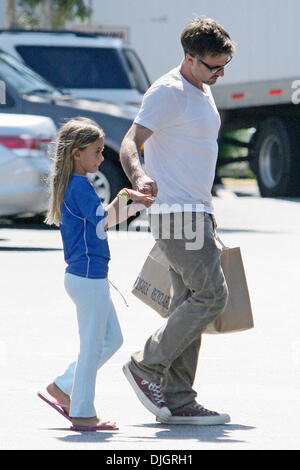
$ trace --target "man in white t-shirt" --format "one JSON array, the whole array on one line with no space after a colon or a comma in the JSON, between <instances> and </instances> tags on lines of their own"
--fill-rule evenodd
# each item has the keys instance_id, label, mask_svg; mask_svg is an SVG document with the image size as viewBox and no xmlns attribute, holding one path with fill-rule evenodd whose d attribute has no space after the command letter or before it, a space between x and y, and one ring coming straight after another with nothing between
<instances>
[{"instance_id":1,"label":"man in white t-shirt","mask_svg":"<svg viewBox=\"0 0 300 470\"><path fill-rule=\"evenodd\" d=\"M206 409L196 401L196 393L192 388L196 371L202 331L221 314L226 305L228 293L220 262L220 250L215 242L212 197L211 192L214 179L218 150L217 139L220 126L220 118L209 87L224 75L224 68L231 59L235 46L229 35L220 24L206 17L196 17L183 31L181 41L185 55L183 62L177 67L157 80L145 94L140 111L122 143L120 155L123 168L134 187L155 197L155 202L149 211L151 230L158 245L168 259L174 294L170 305L168 321L148 339L143 350L132 355L130 362L122 369L138 397L147 409L154 414L159 422L179 424L223 424L231 420L229 416ZM140 164L139 151L144 143L145 172Z\"/></svg>"}]
</instances>

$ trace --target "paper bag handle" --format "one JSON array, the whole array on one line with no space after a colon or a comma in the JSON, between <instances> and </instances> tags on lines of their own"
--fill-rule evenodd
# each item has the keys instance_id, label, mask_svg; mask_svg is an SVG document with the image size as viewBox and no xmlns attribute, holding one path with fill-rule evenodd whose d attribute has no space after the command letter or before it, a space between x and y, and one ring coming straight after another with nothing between
<instances>
[{"instance_id":1,"label":"paper bag handle","mask_svg":"<svg viewBox=\"0 0 300 470\"><path fill-rule=\"evenodd\" d=\"M217 232L217 225L216 220L213 214L210 214L212 219L214 232L215 236L215 238L221 245L223 250L224 249L229 249L229 247L224 244L220 238Z\"/></svg>"}]
</instances>

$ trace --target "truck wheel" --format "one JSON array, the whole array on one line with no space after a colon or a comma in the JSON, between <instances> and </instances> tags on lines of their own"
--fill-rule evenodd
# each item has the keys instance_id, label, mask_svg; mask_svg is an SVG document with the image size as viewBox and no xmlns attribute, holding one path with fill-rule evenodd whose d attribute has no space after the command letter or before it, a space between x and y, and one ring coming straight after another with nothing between
<instances>
[{"instance_id":1,"label":"truck wheel","mask_svg":"<svg viewBox=\"0 0 300 470\"><path fill-rule=\"evenodd\" d=\"M106 158L99 168L98 172L93 174L89 174L89 178L93 185L97 193L101 199L104 206L106 206L109 202L115 198L117 194L124 186L128 186L129 182L121 167L116 163Z\"/></svg>"},{"instance_id":2,"label":"truck wheel","mask_svg":"<svg viewBox=\"0 0 300 470\"><path fill-rule=\"evenodd\" d=\"M295 125L288 125L283 121L277 118L270 118L262 123L254 137L252 152L254 159L251 164L251 168L255 171L260 192L262 197L279 197L296 196L300 194L300 156L298 155L299 141Z\"/></svg>"}]
</instances>

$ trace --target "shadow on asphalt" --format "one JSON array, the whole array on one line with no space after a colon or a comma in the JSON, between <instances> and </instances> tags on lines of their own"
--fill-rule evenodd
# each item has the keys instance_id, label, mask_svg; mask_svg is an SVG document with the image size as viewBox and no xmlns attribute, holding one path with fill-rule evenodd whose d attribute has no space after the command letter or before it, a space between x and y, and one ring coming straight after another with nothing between
<instances>
[{"instance_id":1,"label":"shadow on asphalt","mask_svg":"<svg viewBox=\"0 0 300 470\"><path fill-rule=\"evenodd\" d=\"M279 200L293 202L298 202L298 203L300 202L300 198L298 197L283 197L279 198L271 198L274 200Z\"/></svg>"},{"instance_id":2,"label":"shadow on asphalt","mask_svg":"<svg viewBox=\"0 0 300 470\"><path fill-rule=\"evenodd\" d=\"M274 198L268 197L270 198L263 197L258 194L254 194L250 192L243 191L243 192L232 190L230 191L233 193L238 197L242 197L240 198L247 197L251 197L259 199L267 199L275 201L286 201L299 203L300 202L300 198L298 197L272 197Z\"/></svg>"},{"instance_id":3,"label":"shadow on asphalt","mask_svg":"<svg viewBox=\"0 0 300 470\"><path fill-rule=\"evenodd\" d=\"M59 228L55 226L50 226L43 223L33 223L24 221L15 223L16 222L5 221L7 220L2 221L0 220L0 230L2 229L39 230L59 230ZM257 233L272 234L280 232L261 230L263 231L252 229L238 229L234 228L230 229L229 228L223 229L220 226L218 229L219 232L228 233ZM150 228L146 229L143 227L135 227L131 230L130 224L127 225L123 223L122 225L116 227L116 229L110 229L109 232L120 231L127 231L145 232L150 232ZM0 239L0 241L6 241L5 238Z\"/></svg>"},{"instance_id":4,"label":"shadow on asphalt","mask_svg":"<svg viewBox=\"0 0 300 470\"><path fill-rule=\"evenodd\" d=\"M247 431L255 429L255 427L235 424L220 426L222 425L214 426L180 425L175 425L159 424L161 425L151 424L135 426L139 428L145 427L156 428L159 426L159 430L154 434L153 439L181 439L179 440L188 439L197 439L201 442L226 443L244 443L245 441L232 439L230 434L235 431ZM141 439L141 436L132 436L132 440ZM162 431L161 428L165 428Z\"/></svg>"},{"instance_id":5,"label":"shadow on asphalt","mask_svg":"<svg viewBox=\"0 0 300 470\"><path fill-rule=\"evenodd\" d=\"M0 251L20 251L24 252L29 251L33 251L37 252L42 251L62 251L62 249L58 248L51 248L33 247L20 247L10 246L4 247L0 246Z\"/></svg>"},{"instance_id":6,"label":"shadow on asphalt","mask_svg":"<svg viewBox=\"0 0 300 470\"><path fill-rule=\"evenodd\" d=\"M50 226L43 223L37 223L28 221L16 222L9 221L0 219L0 229L16 229L37 230L58 230L58 227L54 226Z\"/></svg>"},{"instance_id":7,"label":"shadow on asphalt","mask_svg":"<svg viewBox=\"0 0 300 470\"><path fill-rule=\"evenodd\" d=\"M38 217L19 218L11 219L3 217L0 218L0 231L2 227L3 228L35 230L59 230L59 228L55 226L50 226L44 223L42 217L36 216ZM289 197L267 198L262 198L257 194L252 191L243 191L235 190L232 188L225 188L221 188L229 191L227 192L232 192L239 198L247 197L251 197L260 199L269 199L275 201L284 201L291 202L300 203L300 197ZM228 229L219 229L219 231L230 232L245 232L268 233L280 233L278 232L272 232L252 230ZM116 227L116 230L124 231L128 229L125 222L119 226ZM138 213L136 217L133 217L128 220L127 225L134 221L138 222L140 213ZM142 211L141 216L141 220L145 221L145 216ZM136 227L133 231L139 231ZM140 231L146 231L144 229ZM1 238L0 241L4 241Z\"/></svg>"},{"instance_id":8,"label":"shadow on asphalt","mask_svg":"<svg viewBox=\"0 0 300 470\"><path fill-rule=\"evenodd\" d=\"M72 443L77 442L87 443L92 442L104 442L113 437L119 431L110 431L112 432L105 431L91 432L83 431L85 432L72 431L72 434L68 435L64 437L57 437L56 439L63 442L68 442ZM70 431L70 428L49 428L46 430L59 431Z\"/></svg>"},{"instance_id":9,"label":"shadow on asphalt","mask_svg":"<svg viewBox=\"0 0 300 470\"><path fill-rule=\"evenodd\" d=\"M42 222L33 222L29 220L27 221L12 221L0 218L0 229L12 229L17 230L15 229L26 230L40 230L55 231L60 229L56 226L50 226ZM122 231L127 230L130 226L130 222L126 223L128 224L124 223L119 225L114 228L108 231Z\"/></svg>"},{"instance_id":10,"label":"shadow on asphalt","mask_svg":"<svg viewBox=\"0 0 300 470\"><path fill-rule=\"evenodd\" d=\"M238 197L260 197L259 194L254 194L251 192L241 192L233 190L232 192Z\"/></svg>"},{"instance_id":11,"label":"shadow on asphalt","mask_svg":"<svg viewBox=\"0 0 300 470\"><path fill-rule=\"evenodd\" d=\"M220 233L244 233L263 234L280 234L284 233L282 230L278 231L271 230L267 230L247 229L241 229L231 228L233 229L226 228L222 228L218 227L217 231ZM290 232L285 232L288 233Z\"/></svg>"},{"instance_id":12,"label":"shadow on asphalt","mask_svg":"<svg viewBox=\"0 0 300 470\"><path fill-rule=\"evenodd\" d=\"M233 439L232 434L236 431L248 431L256 429L255 427L235 424L219 426L175 425L159 424L148 424L128 426L131 428L139 428L139 435L132 435L126 428L126 436L122 433L120 437L121 430L113 432L89 432L75 433L62 437L56 437L59 441L72 443L75 442L89 443L96 442L104 442L116 435L116 442L126 442L128 445L128 450L132 450L131 442L135 444L150 442L155 441L156 445L158 440L197 440L200 442L206 442L226 444L244 443L248 441L243 440ZM141 432L143 428L152 428L154 432L152 436L147 435L143 436ZM47 430L65 431L69 431L69 428L53 428ZM122 438L126 437L126 441Z\"/></svg>"}]
</instances>

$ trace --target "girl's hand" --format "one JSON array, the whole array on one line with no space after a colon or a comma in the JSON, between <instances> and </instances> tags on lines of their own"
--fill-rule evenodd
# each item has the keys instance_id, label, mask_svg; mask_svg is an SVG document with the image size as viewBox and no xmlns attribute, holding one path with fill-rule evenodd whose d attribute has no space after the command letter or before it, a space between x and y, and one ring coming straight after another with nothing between
<instances>
[{"instance_id":1,"label":"girl's hand","mask_svg":"<svg viewBox=\"0 0 300 470\"><path fill-rule=\"evenodd\" d=\"M155 199L151 196L132 189L126 188L126 192L128 193L129 197L132 201L135 201L144 205L147 207L149 207L153 204L154 200Z\"/></svg>"},{"instance_id":2,"label":"girl's hand","mask_svg":"<svg viewBox=\"0 0 300 470\"><path fill-rule=\"evenodd\" d=\"M124 221L133 215L149 207L154 203L154 199L151 195L140 192L139 191L127 188L123 188L118 194L116 198L109 204L107 205L106 209L107 215L105 228L110 228ZM135 201L127 206L127 202L129 199Z\"/></svg>"}]
</instances>

